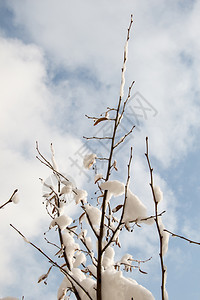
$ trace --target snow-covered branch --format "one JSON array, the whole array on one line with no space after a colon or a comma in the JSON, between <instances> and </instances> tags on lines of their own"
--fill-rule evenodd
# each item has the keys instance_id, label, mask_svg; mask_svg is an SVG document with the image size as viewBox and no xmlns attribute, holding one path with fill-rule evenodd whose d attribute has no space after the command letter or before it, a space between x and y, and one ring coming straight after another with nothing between
<instances>
[{"instance_id":1,"label":"snow-covered branch","mask_svg":"<svg viewBox=\"0 0 200 300\"><path fill-rule=\"evenodd\" d=\"M173 237L177 237L186 241L190 243L191 244L193 244L200 245L200 242L194 241L190 239L180 235L174 233L166 229L162 230L168 233Z\"/></svg>"},{"instance_id":2,"label":"snow-covered branch","mask_svg":"<svg viewBox=\"0 0 200 300\"><path fill-rule=\"evenodd\" d=\"M11 196L8 201L7 201L3 204L0 206L0 209L4 208L7 204L12 202L16 204L19 202L18 189L16 189Z\"/></svg>"}]
</instances>

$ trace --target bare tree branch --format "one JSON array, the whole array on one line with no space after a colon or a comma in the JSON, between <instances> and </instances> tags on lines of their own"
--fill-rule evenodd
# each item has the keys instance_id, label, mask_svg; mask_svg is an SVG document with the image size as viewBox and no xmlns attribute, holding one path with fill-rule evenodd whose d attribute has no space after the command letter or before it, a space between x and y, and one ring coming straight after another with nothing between
<instances>
[{"instance_id":1,"label":"bare tree branch","mask_svg":"<svg viewBox=\"0 0 200 300\"><path fill-rule=\"evenodd\" d=\"M167 232L170 234L174 237L177 237L186 241L187 241L192 244L200 245L200 242L197 242L192 240L180 235L174 233L166 229L163 230Z\"/></svg>"},{"instance_id":2,"label":"bare tree branch","mask_svg":"<svg viewBox=\"0 0 200 300\"><path fill-rule=\"evenodd\" d=\"M2 205L0 206L0 210L1 209L7 205L9 203L11 203L14 196L18 191L18 189L16 189L11 196L8 201L7 201Z\"/></svg>"},{"instance_id":3,"label":"bare tree branch","mask_svg":"<svg viewBox=\"0 0 200 300\"><path fill-rule=\"evenodd\" d=\"M33 243L27 240L27 239L16 227L11 224L9 225L16 231L17 231L20 236L28 243L38 251L44 256L46 257L51 264L59 269L63 274L69 278L74 282L83 290L90 300L94 300L92 298L84 287L72 276L69 272L59 265L49 257L46 253Z\"/></svg>"},{"instance_id":4,"label":"bare tree branch","mask_svg":"<svg viewBox=\"0 0 200 300\"><path fill-rule=\"evenodd\" d=\"M162 275L161 290L162 296L162 300L165 300L165 282L166 272L164 264L163 255L163 238L159 224L158 217L158 203L156 200L156 198L154 190L153 175L153 169L151 166L150 160L149 157L148 141L148 137L146 137L146 152L145 154L147 161L150 173L150 185L153 197L154 202L155 214L155 221L158 234L159 238L160 246L160 254L159 252L161 268Z\"/></svg>"},{"instance_id":5,"label":"bare tree branch","mask_svg":"<svg viewBox=\"0 0 200 300\"><path fill-rule=\"evenodd\" d=\"M115 230L114 230L112 235L109 241L104 247L102 250L103 253L107 248L113 241L114 237L118 230L120 230L121 226L125 223L123 223L123 219L125 211L126 202L127 198L128 187L130 179L130 169L132 158L132 146L131 148L130 157L128 165L128 172L127 181L125 187L125 197L124 201L123 208L119 223L118 224Z\"/></svg>"},{"instance_id":6,"label":"bare tree branch","mask_svg":"<svg viewBox=\"0 0 200 300\"><path fill-rule=\"evenodd\" d=\"M83 136L84 139L89 140L94 139L99 140L112 139L112 137L95 137L97 136L91 137L87 137Z\"/></svg>"},{"instance_id":7,"label":"bare tree branch","mask_svg":"<svg viewBox=\"0 0 200 300\"><path fill-rule=\"evenodd\" d=\"M123 143L127 136L129 136L132 132L135 127L135 125L133 125L130 131L123 136L114 146L114 148L115 148L121 144L122 143Z\"/></svg>"},{"instance_id":8,"label":"bare tree branch","mask_svg":"<svg viewBox=\"0 0 200 300\"><path fill-rule=\"evenodd\" d=\"M124 114L126 105L131 96L131 91L133 86L135 82L136 81L133 81L130 86L129 89L128 95L126 99L123 104L123 106L121 114L119 117L117 125L118 127Z\"/></svg>"}]
</instances>

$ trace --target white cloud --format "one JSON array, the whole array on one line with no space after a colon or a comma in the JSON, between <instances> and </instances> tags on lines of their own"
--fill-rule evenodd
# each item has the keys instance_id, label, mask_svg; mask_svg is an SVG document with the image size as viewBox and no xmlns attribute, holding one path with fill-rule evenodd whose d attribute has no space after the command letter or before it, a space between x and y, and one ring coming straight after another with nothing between
<instances>
[{"instance_id":1,"label":"white cloud","mask_svg":"<svg viewBox=\"0 0 200 300\"><path fill-rule=\"evenodd\" d=\"M42 186L39 180L39 176L45 179L51 174L36 159L35 141L38 140L42 152L50 159L50 142L54 142L56 149L60 149L56 153L59 157L58 162L62 171L66 173L69 169L69 164L68 155L73 154L80 145L80 141L66 133L59 133L56 124L51 123L51 117L54 112L55 107L51 105L53 99L53 95L48 87L46 83L46 67L44 58L41 49L34 45L26 45L19 41L2 38L0 40L0 60L1 68L0 72L1 88L1 121L0 131L1 147L0 151L1 171L1 203L7 201L15 189L19 189L20 204L15 205L12 203L8 204L5 208L0 211L1 217L1 265L5 272L1 272L0 283L2 293L10 294L13 285L17 287L19 272L16 259L16 253L19 261L24 252L24 244L20 237L10 228L9 223L11 223L20 229L29 238L34 238L43 233L46 229L49 222L42 201ZM24 280L31 291L26 290L26 295L30 295L33 291L33 287L30 288L29 283L34 281L32 276L39 276L40 263L31 257L31 250L26 250L26 258L24 262L21 266L21 272L25 275ZM31 270L27 271L27 265L32 266ZM38 295L35 288L34 296ZM71 212L75 209L72 207Z\"/></svg>"},{"instance_id":2,"label":"white cloud","mask_svg":"<svg viewBox=\"0 0 200 300\"><path fill-rule=\"evenodd\" d=\"M151 136L152 152L162 163L166 168L174 159L178 159L187 152L196 135L195 129L199 128L198 107L195 93L199 91L199 86L194 86L194 78L198 78L199 68L199 60L198 56L199 44L197 36L198 17L196 11L199 11L199 1L189 6L185 3L178 3L170 2L170 6L163 1L150 3L145 1L141 4L131 3L101 2L101 5L93 5L92 1L87 1L83 4L68 3L62 0L58 5L56 1L44 1L39 4L32 1L25 1L19 5L12 1L12 9L14 9L17 24L26 24L26 31L36 43L40 45L53 59L53 64L59 66L65 66L69 72L73 72L79 68L84 68L104 86L109 84L117 88L120 78L120 70L122 62L122 52L125 34L131 11L134 15L134 22L129 51L129 60L126 83L136 79L135 89L140 91L144 96L158 111L157 117L150 124L146 122L145 133ZM77 103L83 103L87 112L90 102L88 95L83 95ZM188 66L185 58L180 59L182 55L192 57L193 63ZM77 94L81 87L69 85L73 94ZM101 106L101 102L106 102L103 96L102 90L100 90L101 97L96 100ZM89 82L82 83L80 77L77 83L84 86L81 94ZM114 99L117 95L112 88L110 99ZM69 90L69 86L63 87L65 92ZM76 112L80 113L78 107Z\"/></svg>"}]
</instances>

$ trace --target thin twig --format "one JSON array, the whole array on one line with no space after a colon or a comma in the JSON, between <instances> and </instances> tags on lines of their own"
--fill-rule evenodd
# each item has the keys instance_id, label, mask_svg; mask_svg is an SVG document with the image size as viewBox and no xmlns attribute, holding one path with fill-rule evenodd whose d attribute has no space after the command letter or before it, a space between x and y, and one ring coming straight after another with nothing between
<instances>
[{"instance_id":1,"label":"thin twig","mask_svg":"<svg viewBox=\"0 0 200 300\"><path fill-rule=\"evenodd\" d=\"M122 143L123 143L127 136L129 136L132 132L135 127L135 125L133 125L130 131L123 136L114 146L114 148L115 148L121 144Z\"/></svg>"},{"instance_id":2,"label":"thin twig","mask_svg":"<svg viewBox=\"0 0 200 300\"><path fill-rule=\"evenodd\" d=\"M7 205L9 203L11 203L14 196L18 191L18 189L16 189L11 196L8 201L7 201L2 205L0 206L0 210L1 209Z\"/></svg>"},{"instance_id":3,"label":"thin twig","mask_svg":"<svg viewBox=\"0 0 200 300\"><path fill-rule=\"evenodd\" d=\"M192 240L180 235L174 233L166 229L163 230L167 232L170 234L175 237L177 237L181 239L185 240L192 244L200 245L200 242L197 242Z\"/></svg>"},{"instance_id":4,"label":"thin twig","mask_svg":"<svg viewBox=\"0 0 200 300\"><path fill-rule=\"evenodd\" d=\"M59 171L55 170L55 169L52 165L41 153L39 149L38 142L36 142L36 149L40 157L36 156L36 160L37 159L43 164L52 170L54 174L58 176L58 177L62 177L64 179L68 182L70 182L70 180L61 173ZM75 194L77 194L75 190L73 188L72 191Z\"/></svg>"},{"instance_id":5,"label":"thin twig","mask_svg":"<svg viewBox=\"0 0 200 300\"><path fill-rule=\"evenodd\" d=\"M156 215L154 215L141 219L139 220L141 221L146 221L151 219L155 219L156 217ZM129 223L137 223L138 220L136 219L134 220L129 221ZM157 214L158 217L163 215L166 211L162 211L161 213Z\"/></svg>"},{"instance_id":6,"label":"thin twig","mask_svg":"<svg viewBox=\"0 0 200 300\"><path fill-rule=\"evenodd\" d=\"M122 111L120 116L118 120L117 127L120 123L122 118L125 111L125 106L126 108L127 103L131 96L131 91L133 86L135 82L136 81L133 81L130 86L129 89L128 95L125 101L124 100Z\"/></svg>"},{"instance_id":7,"label":"thin twig","mask_svg":"<svg viewBox=\"0 0 200 300\"><path fill-rule=\"evenodd\" d=\"M91 296L89 294L87 290L74 278L69 272L59 265L49 257L46 253L33 243L27 240L27 239L16 227L11 224L10 225L27 243L28 243L37 250L44 256L45 256L52 265L60 269L60 270L64 275L69 277L72 280L83 290L90 300L93 300Z\"/></svg>"},{"instance_id":8,"label":"thin twig","mask_svg":"<svg viewBox=\"0 0 200 300\"><path fill-rule=\"evenodd\" d=\"M59 249L60 249L60 247L54 243L50 242L45 236L44 239L47 243L52 245Z\"/></svg>"},{"instance_id":9,"label":"thin twig","mask_svg":"<svg viewBox=\"0 0 200 300\"><path fill-rule=\"evenodd\" d=\"M147 161L150 173L150 185L153 197L155 210L155 221L158 234L159 238L160 246L160 254L159 252L161 268L162 275L161 286L162 300L165 300L165 284L166 270L164 265L163 254L163 238L159 224L158 217L158 203L156 200L156 198L154 190L153 175L153 169L151 166L150 160L149 157L148 141L148 137L146 137L146 152L145 154Z\"/></svg>"},{"instance_id":10,"label":"thin twig","mask_svg":"<svg viewBox=\"0 0 200 300\"><path fill-rule=\"evenodd\" d=\"M84 139L89 140L94 139L101 140L108 139L112 139L112 137L99 137L93 136L95 137L89 137L83 136Z\"/></svg>"}]
</instances>

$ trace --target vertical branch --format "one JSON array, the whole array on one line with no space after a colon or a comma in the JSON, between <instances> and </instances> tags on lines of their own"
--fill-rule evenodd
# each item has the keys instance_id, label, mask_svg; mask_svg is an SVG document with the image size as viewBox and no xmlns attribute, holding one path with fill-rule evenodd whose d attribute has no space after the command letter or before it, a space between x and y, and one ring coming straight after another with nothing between
<instances>
[{"instance_id":1,"label":"vertical branch","mask_svg":"<svg viewBox=\"0 0 200 300\"><path fill-rule=\"evenodd\" d=\"M153 197L154 202L155 216L155 221L158 234L159 238L159 243L160 253L159 253L162 276L161 283L161 288L162 300L165 300L165 288L166 270L164 265L163 254L163 238L159 224L158 213L158 203L156 200L156 198L154 190L153 175L153 169L151 166L150 160L149 157L148 141L148 137L146 137L146 152L145 154L147 161L150 173L150 185Z\"/></svg>"},{"instance_id":2,"label":"vertical branch","mask_svg":"<svg viewBox=\"0 0 200 300\"><path fill-rule=\"evenodd\" d=\"M125 196L124 201L123 208L120 219L119 223L114 231L113 230L112 236L111 236L109 241L106 245L102 250L102 252L104 252L112 242L114 238L114 237L118 230L120 230L121 227L123 223L123 219L125 211L125 210L127 199L128 188L130 179L130 170L132 158L132 148L131 146L130 157L129 162L127 168L128 166L128 172L127 179L125 187Z\"/></svg>"},{"instance_id":3,"label":"vertical branch","mask_svg":"<svg viewBox=\"0 0 200 300\"><path fill-rule=\"evenodd\" d=\"M131 14L131 20L128 29L127 37L124 50L124 57L121 78L120 95L117 108L114 126L112 139L111 144L110 153L109 157L107 170L106 181L109 179L111 170L113 153L114 150L115 138L118 125L119 115L120 108L123 95L125 80L125 75L127 58L128 44L131 29L133 21L133 17ZM102 280L101 268L102 266L102 253L103 255L102 248L103 235L104 227L105 216L106 210L106 206L107 190L105 190L103 199L102 208L102 212L100 226L100 230L98 240L98 255L97 276L97 300L102 300L102 284L101 286Z\"/></svg>"}]
</instances>

